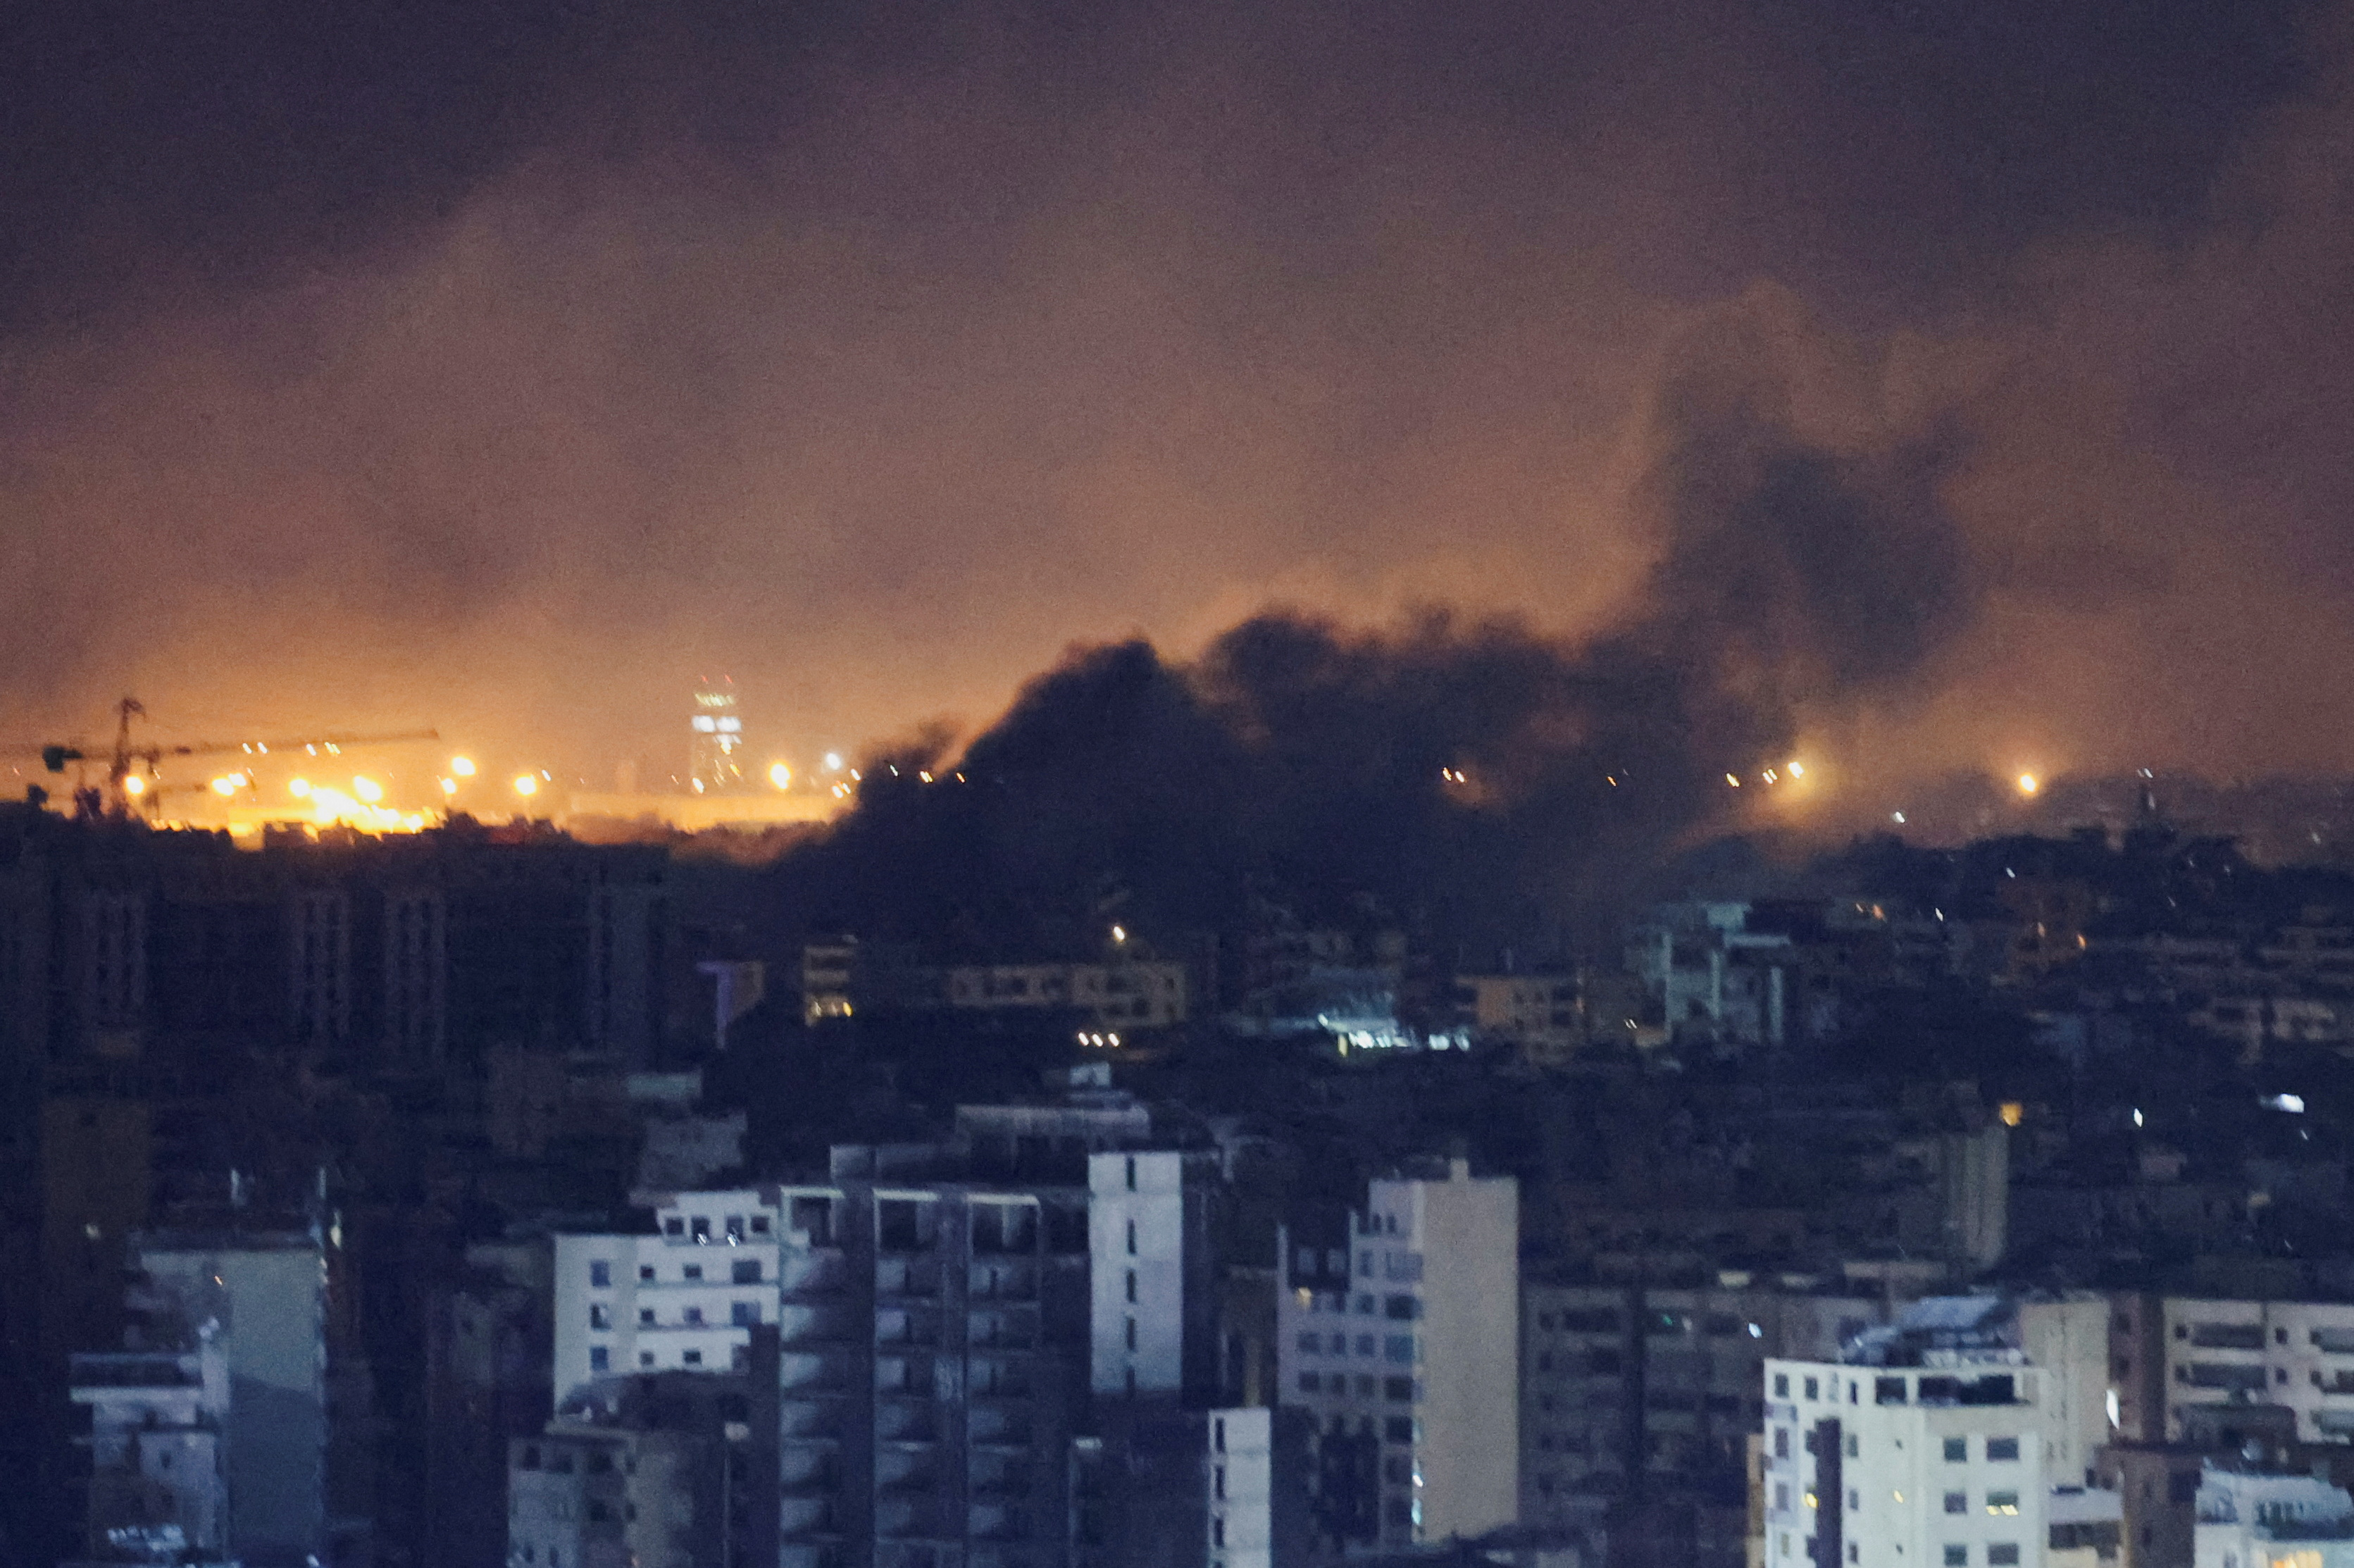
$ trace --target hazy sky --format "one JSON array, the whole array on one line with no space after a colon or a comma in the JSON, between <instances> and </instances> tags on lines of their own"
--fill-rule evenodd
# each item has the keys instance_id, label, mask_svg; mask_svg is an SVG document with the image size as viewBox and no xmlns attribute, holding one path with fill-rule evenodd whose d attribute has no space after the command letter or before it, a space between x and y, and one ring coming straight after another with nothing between
<instances>
[{"instance_id":1,"label":"hazy sky","mask_svg":"<svg viewBox=\"0 0 2354 1568\"><path fill-rule=\"evenodd\" d=\"M355 4L126 2L37 7L0 47L0 741L97 730L113 696L138 692L167 734L432 724L485 755L610 778L627 757L651 779L682 762L684 694L700 672L735 676L764 758L858 743L940 715L980 724L1070 642L1143 633L1179 655L1271 601L1373 623L1437 600L1581 634L1660 609L1662 385L1718 354L1748 355L1808 443L1861 464L1934 445L1932 506L1958 521L1960 623L1942 632L1918 681L1811 693L1819 745L1858 780L1950 767L2354 768L2354 128L2348 17L2320 6L2153 0L1184 4ZM1900 527L1858 582L1904 583L1918 537Z\"/></svg>"}]
</instances>

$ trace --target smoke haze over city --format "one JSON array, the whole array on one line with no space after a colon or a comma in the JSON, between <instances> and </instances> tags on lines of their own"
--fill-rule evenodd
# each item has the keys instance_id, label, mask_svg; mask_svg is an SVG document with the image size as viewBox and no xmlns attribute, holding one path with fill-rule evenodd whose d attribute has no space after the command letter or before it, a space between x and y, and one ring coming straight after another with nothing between
<instances>
[{"instance_id":1,"label":"smoke haze over city","mask_svg":"<svg viewBox=\"0 0 2354 1568\"><path fill-rule=\"evenodd\" d=\"M762 757L859 749L932 721L976 734L1070 647L1142 638L1180 666L1269 608L1403 647L1502 617L1566 669L1596 644L1668 662L1737 712L1692 751L1694 768L1766 765L1797 746L1853 799L1944 770L2346 769L2349 552L2346 18L2322 8L2006 5L1923 14L1841 0L1791 6L1033 6L429 10L395 21L254 2L208 21L135 5L34 20L6 69L5 315L0 333L0 736L90 735L116 695L136 691L167 735L417 725L609 788L617 763L676 771L682 695L703 673L734 676Z\"/></svg>"}]
</instances>

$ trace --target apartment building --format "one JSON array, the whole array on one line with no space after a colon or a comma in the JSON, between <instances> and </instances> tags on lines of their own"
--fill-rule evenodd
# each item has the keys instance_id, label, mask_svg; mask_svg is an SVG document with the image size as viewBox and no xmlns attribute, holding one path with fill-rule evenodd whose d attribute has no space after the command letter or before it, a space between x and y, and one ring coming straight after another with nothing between
<instances>
[{"instance_id":1,"label":"apartment building","mask_svg":"<svg viewBox=\"0 0 2354 1568\"><path fill-rule=\"evenodd\" d=\"M775 1442L778 1362L773 1328L755 1331L746 1370L732 1373L648 1372L600 1381L557 1413L541 1432L509 1441L505 1562L516 1568L765 1568L776 1561L779 1477Z\"/></svg>"},{"instance_id":2,"label":"apartment building","mask_svg":"<svg viewBox=\"0 0 2354 1568\"><path fill-rule=\"evenodd\" d=\"M229 1494L225 1441L230 1415L228 1370L216 1330L206 1330L187 1351L79 1353L71 1358L71 1400L90 1412L90 1477L87 1508L86 1548L92 1562L139 1552L171 1561L225 1562L228 1551Z\"/></svg>"},{"instance_id":3,"label":"apartment building","mask_svg":"<svg viewBox=\"0 0 2354 1568\"><path fill-rule=\"evenodd\" d=\"M1519 1466L1518 1191L1511 1178L1474 1179L1460 1159L1450 1161L1443 1178L1375 1180L1343 1235L1282 1233L1278 1267L1278 1388L1281 1407L1301 1412L1313 1425L1313 1527L1325 1551L1357 1545L1403 1546L1472 1537L1517 1521Z\"/></svg>"},{"instance_id":4,"label":"apartment building","mask_svg":"<svg viewBox=\"0 0 2354 1568\"><path fill-rule=\"evenodd\" d=\"M2201 1473L2197 1494L2193 1562L2196 1568L2354 1568L2354 1499L2348 1490L2312 1475L2269 1474L2251 1469L2224 1468L2211 1465Z\"/></svg>"},{"instance_id":5,"label":"apartment building","mask_svg":"<svg viewBox=\"0 0 2354 1568\"><path fill-rule=\"evenodd\" d=\"M752 1327L777 1322L780 1229L791 1217L771 1191L735 1190L679 1195L657 1211L657 1232L645 1235L560 1235L555 1238L553 1367L555 1401L560 1407L597 1379L643 1372L740 1370L747 1361Z\"/></svg>"},{"instance_id":6,"label":"apartment building","mask_svg":"<svg viewBox=\"0 0 2354 1568\"><path fill-rule=\"evenodd\" d=\"M1773 1358L1835 1361L1842 1344L1881 1319L1879 1302L1766 1280L1683 1289L1531 1282L1522 1289L1520 1510L1523 1525L1591 1532L1612 1508L1638 1499L1678 1507L1690 1518L1695 1560L1729 1568L1740 1563L1748 1530L1743 1507L1748 1445L1763 1423L1763 1363Z\"/></svg>"},{"instance_id":7,"label":"apartment building","mask_svg":"<svg viewBox=\"0 0 2354 1568\"><path fill-rule=\"evenodd\" d=\"M2181 1440L2186 1406L2269 1404L2294 1412L2296 1439L2308 1443L2354 1443L2354 1303L2223 1300L2169 1297L2143 1308L2144 1319L2163 1335L2153 1355L2145 1351L2144 1363L2153 1371L2162 1364L2166 1439Z\"/></svg>"},{"instance_id":8,"label":"apartment building","mask_svg":"<svg viewBox=\"0 0 2354 1568\"><path fill-rule=\"evenodd\" d=\"M1079 1478L1129 1463L1125 1435L1204 1420L1191 1472L1202 1528L1190 1568L1251 1568L1269 1538L1272 1487L1253 1483L1256 1447L1213 1409L1218 1362L1209 1259L1216 1156L1164 1150L1054 1151L1046 1179L1022 1179L1002 1118L977 1114L959 1144L836 1148L826 1181L676 1195L658 1209L654 1234L557 1238L554 1377L561 1404L573 1404L616 1377L741 1372L760 1335L776 1334L778 1560L788 1568L1053 1568L1087 1553ZM1080 1128L1133 1124L1118 1107L1081 1107Z\"/></svg>"},{"instance_id":9,"label":"apartment building","mask_svg":"<svg viewBox=\"0 0 2354 1568\"><path fill-rule=\"evenodd\" d=\"M1761 1470L1764 1561L1769 1565L1932 1564L1938 1568L2029 1568L2044 1562L2048 1542L2046 1462L2050 1418L2047 1373L1999 1341L2003 1303L1993 1298L1948 1298L1917 1303L1893 1326L1868 1334L1840 1361L1769 1360L1765 1369L1766 1411Z\"/></svg>"}]
</instances>

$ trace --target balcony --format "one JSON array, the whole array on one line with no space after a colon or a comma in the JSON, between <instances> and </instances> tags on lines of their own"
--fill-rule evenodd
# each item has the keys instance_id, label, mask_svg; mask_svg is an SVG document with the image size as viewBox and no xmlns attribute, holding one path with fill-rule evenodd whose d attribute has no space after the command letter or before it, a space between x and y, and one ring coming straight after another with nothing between
<instances>
[{"instance_id":1,"label":"balcony","mask_svg":"<svg viewBox=\"0 0 2354 1568\"><path fill-rule=\"evenodd\" d=\"M968 1297L976 1301L1035 1302L1039 1291L1036 1265L1016 1258L995 1257L968 1266Z\"/></svg>"},{"instance_id":2,"label":"balcony","mask_svg":"<svg viewBox=\"0 0 2354 1568\"><path fill-rule=\"evenodd\" d=\"M799 1305L787 1303L779 1309L777 1321L779 1343L785 1348L837 1345L846 1346L858 1340L864 1325L860 1315L854 1314L846 1305Z\"/></svg>"},{"instance_id":3,"label":"balcony","mask_svg":"<svg viewBox=\"0 0 2354 1568\"><path fill-rule=\"evenodd\" d=\"M970 1312L966 1330L970 1346L1025 1350L1034 1347L1038 1336L1034 1312L981 1310Z\"/></svg>"},{"instance_id":4,"label":"balcony","mask_svg":"<svg viewBox=\"0 0 2354 1568\"><path fill-rule=\"evenodd\" d=\"M972 1540L1002 1542L1027 1540L1030 1534L1031 1523L1028 1509L1011 1503L975 1503L968 1508L968 1536Z\"/></svg>"},{"instance_id":5,"label":"balcony","mask_svg":"<svg viewBox=\"0 0 2354 1568\"><path fill-rule=\"evenodd\" d=\"M967 1427L969 1440L973 1446L984 1448L1028 1448L1032 1440L1032 1425L1026 1410L1002 1404L976 1404L969 1409Z\"/></svg>"},{"instance_id":6,"label":"balcony","mask_svg":"<svg viewBox=\"0 0 2354 1568\"><path fill-rule=\"evenodd\" d=\"M839 1536L839 1525L833 1503L830 1497L788 1497L779 1501L779 1534L787 1540L822 1541Z\"/></svg>"},{"instance_id":7,"label":"balcony","mask_svg":"<svg viewBox=\"0 0 2354 1568\"><path fill-rule=\"evenodd\" d=\"M2196 1388L2222 1390L2241 1393L2262 1392L2267 1385L2266 1369L2260 1363L2191 1362L2176 1366L2176 1382Z\"/></svg>"},{"instance_id":8,"label":"balcony","mask_svg":"<svg viewBox=\"0 0 2354 1568\"><path fill-rule=\"evenodd\" d=\"M779 1439L786 1443L835 1443L842 1437L846 1401L839 1397L801 1398L787 1397L779 1403Z\"/></svg>"},{"instance_id":9,"label":"balcony","mask_svg":"<svg viewBox=\"0 0 2354 1568\"><path fill-rule=\"evenodd\" d=\"M900 1497L878 1498L874 1513L875 1534L879 1541L942 1540L944 1520L934 1499L923 1494Z\"/></svg>"},{"instance_id":10,"label":"balcony","mask_svg":"<svg viewBox=\"0 0 2354 1568\"><path fill-rule=\"evenodd\" d=\"M832 1495L841 1486L837 1451L832 1446L807 1447L787 1446L779 1450L779 1483L780 1495L792 1499Z\"/></svg>"},{"instance_id":11,"label":"balcony","mask_svg":"<svg viewBox=\"0 0 2354 1568\"><path fill-rule=\"evenodd\" d=\"M937 1408L928 1401L885 1397L877 1400L875 1416L875 1436L877 1443L899 1445L929 1445L938 1442L938 1417Z\"/></svg>"},{"instance_id":12,"label":"balcony","mask_svg":"<svg viewBox=\"0 0 2354 1568\"><path fill-rule=\"evenodd\" d=\"M779 1360L779 1386L786 1395L834 1392L847 1393L855 1383L855 1360L847 1349L815 1351L796 1351L780 1353Z\"/></svg>"},{"instance_id":13,"label":"balcony","mask_svg":"<svg viewBox=\"0 0 2354 1568\"><path fill-rule=\"evenodd\" d=\"M876 1357L875 1372L875 1387L878 1394L929 1398L935 1394L937 1386L935 1362L931 1357L921 1355L898 1356L885 1355Z\"/></svg>"},{"instance_id":14,"label":"balcony","mask_svg":"<svg viewBox=\"0 0 2354 1568\"><path fill-rule=\"evenodd\" d=\"M788 1298L800 1296L826 1297L849 1294L852 1280L846 1258L840 1252L797 1253L788 1248L779 1255L777 1268L779 1293Z\"/></svg>"},{"instance_id":15,"label":"balcony","mask_svg":"<svg viewBox=\"0 0 2354 1568\"><path fill-rule=\"evenodd\" d=\"M1034 1392L1029 1369L1023 1361L1000 1356L973 1359L967 1368L968 1394L974 1399L1028 1399Z\"/></svg>"},{"instance_id":16,"label":"balcony","mask_svg":"<svg viewBox=\"0 0 2354 1568\"><path fill-rule=\"evenodd\" d=\"M917 1257L886 1257L876 1261L875 1272L875 1292L879 1298L935 1298L940 1292L940 1269L937 1260Z\"/></svg>"},{"instance_id":17,"label":"balcony","mask_svg":"<svg viewBox=\"0 0 2354 1568\"><path fill-rule=\"evenodd\" d=\"M875 1343L879 1347L934 1347L940 1342L939 1316L936 1311L906 1308L885 1308L877 1309L874 1318Z\"/></svg>"},{"instance_id":18,"label":"balcony","mask_svg":"<svg viewBox=\"0 0 2354 1568\"><path fill-rule=\"evenodd\" d=\"M2264 1331L2261 1323L2240 1323L2205 1322L2190 1324L2188 1338L2189 1344L2200 1349L2261 1351L2264 1344Z\"/></svg>"},{"instance_id":19,"label":"balcony","mask_svg":"<svg viewBox=\"0 0 2354 1568\"><path fill-rule=\"evenodd\" d=\"M876 1454L874 1484L878 1496L918 1495L927 1497L938 1490L940 1478L937 1466L930 1453L917 1450L888 1450Z\"/></svg>"}]
</instances>

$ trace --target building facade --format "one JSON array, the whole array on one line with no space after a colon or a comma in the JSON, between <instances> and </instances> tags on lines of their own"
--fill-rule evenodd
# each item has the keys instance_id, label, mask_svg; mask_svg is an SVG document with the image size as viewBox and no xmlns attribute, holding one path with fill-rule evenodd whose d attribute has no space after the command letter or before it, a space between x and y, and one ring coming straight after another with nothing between
<instances>
[{"instance_id":1,"label":"building facade","mask_svg":"<svg viewBox=\"0 0 2354 1568\"><path fill-rule=\"evenodd\" d=\"M1458 1159L1442 1180L1377 1180L1370 1184L1365 1209L1352 1216L1345 1245L1322 1245L1284 1231L1278 1266L1278 1389L1281 1407L1302 1412L1313 1427L1313 1526L1322 1550L1338 1551L1351 1545L1403 1546L1478 1536L1517 1520L1519 1466L1519 1223L1517 1185L1510 1178L1475 1179Z\"/></svg>"}]
</instances>

